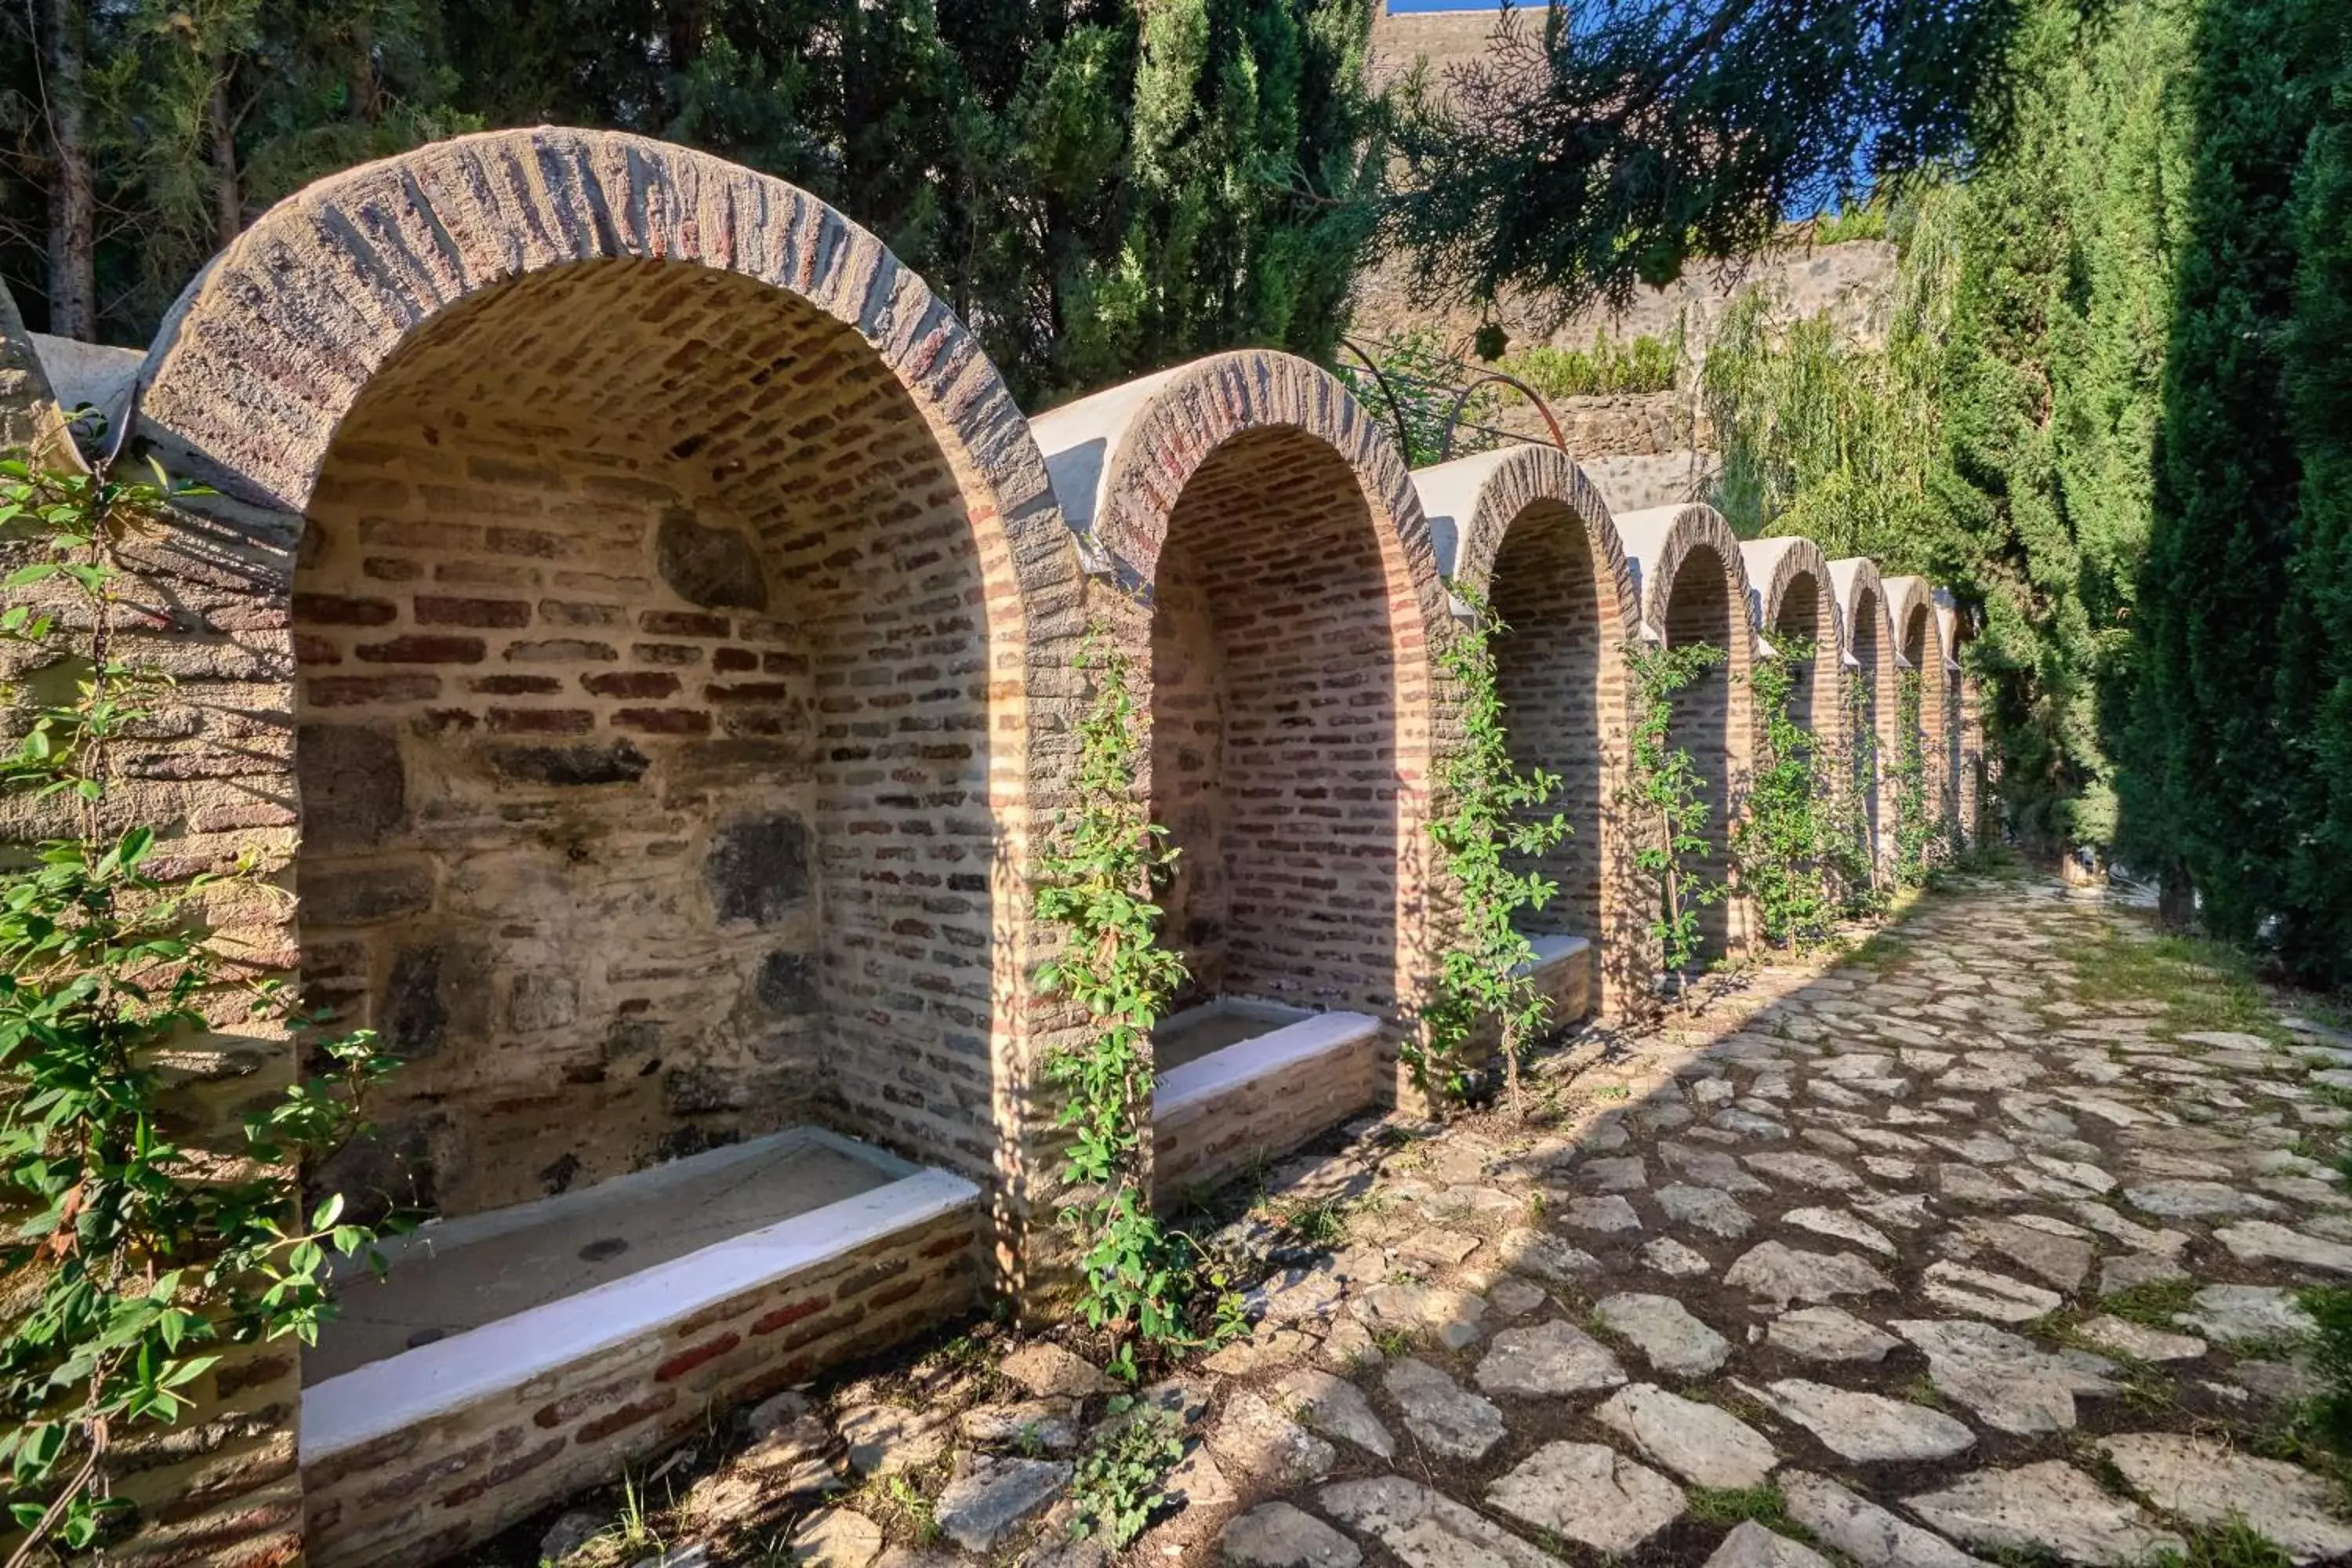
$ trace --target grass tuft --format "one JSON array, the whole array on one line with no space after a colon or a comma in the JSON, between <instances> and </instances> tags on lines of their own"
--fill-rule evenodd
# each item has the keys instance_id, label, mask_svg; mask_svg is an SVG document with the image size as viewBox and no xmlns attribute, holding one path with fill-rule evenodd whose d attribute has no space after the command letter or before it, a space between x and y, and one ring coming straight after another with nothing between
<instances>
[{"instance_id":1,"label":"grass tuft","mask_svg":"<svg viewBox=\"0 0 2352 1568\"><path fill-rule=\"evenodd\" d=\"M1749 1521L1769 1527L1788 1529L1787 1499L1781 1489L1769 1483L1756 1487L1738 1489L1720 1489L1695 1486L1686 1489L1689 1516L1701 1524L1729 1526Z\"/></svg>"}]
</instances>

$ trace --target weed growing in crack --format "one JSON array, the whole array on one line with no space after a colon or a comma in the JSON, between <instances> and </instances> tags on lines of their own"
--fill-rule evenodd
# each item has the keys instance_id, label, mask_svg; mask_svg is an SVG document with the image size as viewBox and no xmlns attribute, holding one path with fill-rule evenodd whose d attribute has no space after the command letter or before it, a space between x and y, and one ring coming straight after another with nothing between
<instances>
[{"instance_id":1,"label":"weed growing in crack","mask_svg":"<svg viewBox=\"0 0 2352 1568\"><path fill-rule=\"evenodd\" d=\"M1685 1491L1690 1519L1703 1524L1731 1526L1747 1521L1782 1530L1791 1529L1787 1511L1787 1498L1782 1489L1769 1483L1750 1488L1724 1489L1694 1485Z\"/></svg>"},{"instance_id":2,"label":"weed growing in crack","mask_svg":"<svg viewBox=\"0 0 2352 1568\"><path fill-rule=\"evenodd\" d=\"M2105 1314L2146 1327L2169 1331L2179 1331L2174 1318L2191 1308L2198 1287L2193 1279L2184 1279L2149 1281L2126 1288L2100 1299L2099 1309Z\"/></svg>"},{"instance_id":3,"label":"weed growing in crack","mask_svg":"<svg viewBox=\"0 0 2352 1568\"><path fill-rule=\"evenodd\" d=\"M1097 1540L1113 1552L1125 1548L1144 1531L1152 1514L1169 1501L1162 1483L1184 1455L1180 1420L1170 1412L1119 1397L1110 1402L1111 1415L1127 1414L1128 1419L1114 1422L1079 1461L1070 1492L1074 1513L1070 1532L1075 1540Z\"/></svg>"},{"instance_id":4,"label":"weed growing in crack","mask_svg":"<svg viewBox=\"0 0 2352 1568\"><path fill-rule=\"evenodd\" d=\"M888 1477L881 1494L919 1547L928 1547L938 1539L940 1531L936 1517L936 1503L908 1476L901 1474Z\"/></svg>"},{"instance_id":5,"label":"weed growing in crack","mask_svg":"<svg viewBox=\"0 0 2352 1568\"><path fill-rule=\"evenodd\" d=\"M2147 1568L2292 1568L2296 1559L2253 1528L2242 1515L2234 1511L2218 1526L2198 1527L2180 1521L2171 1521L2188 1543L2186 1552L2161 1548L2143 1560Z\"/></svg>"}]
</instances>

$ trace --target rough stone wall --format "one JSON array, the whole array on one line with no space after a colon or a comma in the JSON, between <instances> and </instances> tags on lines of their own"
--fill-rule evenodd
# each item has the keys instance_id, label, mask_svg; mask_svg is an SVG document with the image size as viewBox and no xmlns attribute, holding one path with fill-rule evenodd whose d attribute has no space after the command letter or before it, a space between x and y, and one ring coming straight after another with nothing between
<instances>
[{"instance_id":1,"label":"rough stone wall","mask_svg":"<svg viewBox=\"0 0 2352 1568\"><path fill-rule=\"evenodd\" d=\"M1180 852L1178 880L1166 898L1170 930L1192 966L1197 993L1263 996L1385 1015L1397 1008L1400 864L1395 647L1382 553L1360 486L1330 447L1300 429L1257 429L1231 437L1198 467L1171 511L1159 563L1152 623L1153 807Z\"/></svg>"},{"instance_id":2,"label":"rough stone wall","mask_svg":"<svg viewBox=\"0 0 2352 1568\"><path fill-rule=\"evenodd\" d=\"M380 372L343 425L320 479L294 596L306 835L300 931L308 993L380 1031L407 1062L381 1116L391 1162L368 1161L362 1181L415 1179L426 1207L457 1214L514 1203L790 1122L826 1100L854 1130L916 1156L984 1175L991 1166L985 596L962 500L929 431L884 367L845 353L851 329L804 307L788 315L760 283L704 269L613 261L534 274L436 319Z\"/></svg>"}]
</instances>

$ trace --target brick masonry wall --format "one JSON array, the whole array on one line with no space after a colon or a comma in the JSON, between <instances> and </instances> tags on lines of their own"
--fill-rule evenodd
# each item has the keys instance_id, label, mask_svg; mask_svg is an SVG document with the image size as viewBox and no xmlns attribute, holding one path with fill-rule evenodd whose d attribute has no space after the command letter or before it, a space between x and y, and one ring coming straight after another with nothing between
<instances>
[{"instance_id":1,"label":"brick masonry wall","mask_svg":"<svg viewBox=\"0 0 2352 1568\"><path fill-rule=\"evenodd\" d=\"M1947 806L1949 759L1947 743L1948 679L1940 643L1937 636L1932 611L1923 592L1910 599L1899 611L1904 627L1900 642L1904 661L1919 674L1921 696L1918 722L1919 738L1925 763L1925 797L1928 813L1938 822L1951 823L1956 816Z\"/></svg>"},{"instance_id":2,"label":"brick masonry wall","mask_svg":"<svg viewBox=\"0 0 2352 1568\"><path fill-rule=\"evenodd\" d=\"M337 834L422 831L459 842L442 804L478 807L479 777L456 764L468 744L558 747L626 740L645 758L643 817L584 812L593 843L657 832L647 819L687 820L698 790L727 799L729 773L756 749L838 741L773 793L819 816L883 824L850 858L875 868L888 893L826 879L841 863L811 831L816 897L846 900L857 919L881 918L846 971L813 983L877 1005L835 1031L843 1068L825 1088L845 1121L984 1177L998 1279L1051 1259L1051 1226L1030 1227L1032 1203L1051 1210L1053 1169L1030 1152L1042 1141L1053 1107L1027 1091L1038 1053L1069 1026L1063 1004L1033 994L1030 814L1066 801L1083 603L1077 556L1024 424L961 326L871 237L805 195L731 165L630 136L542 130L460 139L340 175L279 205L220 257L166 323L143 371L142 437L174 470L216 486L133 559L171 624L140 624L127 650L179 676L155 740L126 758L125 819L160 823L187 871L224 867L238 850L291 887L299 815L293 596L303 513L331 453L364 466L364 444L338 448L347 418L395 438L426 437L425 411L445 415L430 479L524 498L576 516L435 515L422 490L374 511L330 492L310 568L353 570L394 614L375 627L310 616L303 719L390 731L401 763L401 812L329 806L323 867ZM299 1367L278 1348L229 1356L193 1392L201 1417L169 1433L117 1445L117 1493L142 1504L144 1526L124 1562L278 1563L301 1551L294 1455ZM761 567L815 571L791 610L808 618L761 631L759 612L672 597L671 584L640 563L637 584L561 583L579 525L600 550L650 520L655 497L588 495L635 464L719 521L759 535ZM450 363L409 375L445 316L478 353L506 356L499 316L461 305L520 279L605 270L618 279L543 295L541 327L587 352L598 332L635 333L630 352L609 362ZM284 1039L255 1037L237 1016L190 1048L181 1110L191 1139L233 1139L237 1119L294 1069ZM556 795L621 785L519 786L505 867L525 879L578 877ZM514 982L562 942L543 925L519 939L519 973L483 975L478 1005L502 1028L599 1005L593 982L567 1001ZM761 668L726 675L799 684L808 713L788 734L730 729L767 700L713 700L721 647L757 653ZM214 899L259 976L298 968L291 901ZM543 472L452 476L500 441L557 443L593 435L597 449L555 479ZM698 844L635 873L652 900L709 897ZM361 644L407 637L480 638L484 658L361 658ZM732 1067L793 1032L696 1018L705 1043ZM969 547L935 555L917 536L950 484L968 516ZM614 658L532 668L504 650L523 639L606 641ZM588 690L588 672L644 676L671 669L681 689L667 698ZM937 1023L909 1048L894 1040L881 1059L849 1057L895 1016L920 1014ZM751 930L713 917L707 961L740 976ZM677 273L752 286L728 311L669 286ZM584 711L587 731L509 730L492 712ZM611 605L626 624L558 627L541 601ZM453 1047L428 1068L465 1117L489 1097L460 1083ZM883 676L906 690L867 690L861 654L873 639L908 655ZM861 421L908 439L919 426L931 450L872 448L835 428ZM450 527L450 536L355 540L368 517ZM363 700L310 707L309 676L408 680L327 689ZM635 657L635 644L702 648L704 664L664 667ZM526 625L466 625L478 604L527 603ZM545 407L497 392L520 369L555 389ZM474 679L536 675L567 689L472 690ZM406 555L416 574L399 583L366 577L363 562ZM352 994L390 980L370 938ZM777 439L823 454L812 466L754 448ZM817 554L793 516L842 527ZM541 581L466 582L457 573L493 566ZM861 613L841 609L843 583L878 595ZM702 615L728 623L646 625L644 614ZM432 708L465 712L447 731L419 729ZM42 826L19 808L0 824L10 838ZM601 1043L560 1047L568 1070L601 1052ZM809 661L805 674L771 673L770 652ZM828 804L826 767L863 808ZM889 561L862 553L865 532L894 540ZM326 913L366 879L325 883ZM435 870L429 897L475 897ZM560 1082L558 1092L619 1096L607 1085ZM763 516L748 496L797 489ZM334 552L339 521L359 544L348 559ZM563 1026L527 1030L536 1057ZM551 553L521 542L534 529L559 541ZM526 1182L554 1160L477 1168L524 1170ZM389 879L393 908L421 895ZM670 732L707 712L708 734ZM662 716L631 730L624 707Z\"/></svg>"},{"instance_id":3,"label":"brick masonry wall","mask_svg":"<svg viewBox=\"0 0 2352 1568\"><path fill-rule=\"evenodd\" d=\"M1386 1096L1394 1083L1394 1068L1378 1039L1363 1039L1329 1055L1309 1058L1248 1079L1214 1097L1153 1118L1153 1201L1163 1212L1181 1207L1189 1196L1214 1188L1253 1166L1282 1156Z\"/></svg>"},{"instance_id":4,"label":"brick masonry wall","mask_svg":"<svg viewBox=\"0 0 2352 1568\"><path fill-rule=\"evenodd\" d=\"M1526 917L1529 930L1600 937L1603 908L1602 856L1606 812L1622 764L1624 684L1622 659L1602 645L1618 625L1612 584L1604 591L1586 528L1566 503L1548 500L1527 507L1507 532L1493 568L1491 606L1511 631L1496 644L1497 683L1515 759L1522 768L1541 768L1561 779L1551 804L1569 821L1570 834L1528 867L1557 883L1559 890L1547 907Z\"/></svg>"},{"instance_id":5,"label":"brick masonry wall","mask_svg":"<svg viewBox=\"0 0 2352 1568\"><path fill-rule=\"evenodd\" d=\"M390 1147L429 1173L444 1207L488 1205L810 1112L984 1179L994 1279L1019 1298L1053 1268L1051 1097L1033 1092L1040 1055L1075 1036L1071 1009L1029 984L1051 941L1027 919L1040 825L1069 802L1080 627L1099 614L1144 667L1156 654L1151 616L1126 590L1159 585L1171 626L1214 632L1166 699L1213 721L1218 887L1196 892L1224 929L1220 986L1305 973L1321 999L1405 1015L1427 986L1432 914L1447 901L1425 835L1433 767L1457 720L1428 656L1447 621L1429 536L1401 457L1329 376L1278 353L1236 353L1167 374L1132 398L1087 542L1108 564L1088 579L1029 429L962 326L876 241L801 192L696 153L627 136L540 129L469 137L334 176L264 215L175 309L142 369L142 444L220 490L126 552L153 591L122 612L124 649L180 680L147 732L121 754L120 819L162 825L173 871L221 870L250 850L276 887L211 894L212 917L261 976L293 975L423 1049L391 1108ZM117 1489L145 1510L124 1563L279 1564L302 1552L296 1356L278 1347L232 1353L196 1389L198 1417L116 1448ZM237 1122L295 1071L295 1048L226 1009L182 1055L177 1120L197 1147L231 1148ZM62 423L12 315L0 310L0 412L12 442L46 442ZM1605 834L1603 953L1631 955L1649 910ZM36 838L48 823L22 799L0 804L0 837ZM1607 511L1570 500L1598 541Z\"/></svg>"},{"instance_id":6,"label":"brick masonry wall","mask_svg":"<svg viewBox=\"0 0 2352 1568\"><path fill-rule=\"evenodd\" d=\"M1883 599L1867 585L1857 592L1850 633L1850 647L1857 666L1850 677L1862 684L1866 696L1860 718L1869 728L1874 742L1868 756L1853 752L1854 785L1862 791L1876 862L1884 865L1892 854L1888 837L1891 822L1887 794L1892 746L1894 664L1887 649Z\"/></svg>"},{"instance_id":7,"label":"brick masonry wall","mask_svg":"<svg viewBox=\"0 0 2352 1568\"><path fill-rule=\"evenodd\" d=\"M299 877L306 994L378 1030L409 1065L392 1083L380 1144L325 1177L346 1189L384 1185L444 1213L473 1212L555 1192L808 1116L813 1109L915 1157L986 1175L991 1166L986 595L961 495L928 429L884 367L845 353L851 329L804 307L790 315L755 281L709 270L602 261L536 275L479 296L417 332L347 418L320 476L293 595L307 846Z\"/></svg>"},{"instance_id":8,"label":"brick masonry wall","mask_svg":"<svg viewBox=\"0 0 2352 1568\"><path fill-rule=\"evenodd\" d=\"M303 1465L310 1557L335 1568L428 1563L462 1550L551 1502L614 1477L625 1466L664 1450L701 1427L712 1414L755 1401L966 1313L981 1301L985 1218L967 1208L705 1309L616 1350L557 1368L509 1391Z\"/></svg>"},{"instance_id":9,"label":"brick masonry wall","mask_svg":"<svg viewBox=\"0 0 2352 1568\"><path fill-rule=\"evenodd\" d=\"M1180 852L1178 881L1167 897L1171 931L1192 965L1198 994L1235 994L1384 1014L1395 1011L1400 861L1394 650L1381 555L1361 489L1331 448L1299 430L1255 430L1232 437L1198 468L1172 512L1160 564L1153 619L1154 809Z\"/></svg>"},{"instance_id":10,"label":"brick masonry wall","mask_svg":"<svg viewBox=\"0 0 2352 1568\"><path fill-rule=\"evenodd\" d=\"M1456 550L1455 576L1497 608L1511 631L1497 647L1498 679L1519 761L1559 773L1573 835L1547 857L1547 871L1563 889L1552 906L1528 921L1536 929L1570 931L1593 943L1592 971L1582 994L1559 997L1555 1018L1576 1018L1585 1005L1615 1014L1646 1005L1655 962L1647 910L1634 894L1636 836L1617 803L1623 790L1629 743L1625 647L1641 636L1636 591L1611 510L1581 469L1553 448L1526 447L1482 464L1474 498L1449 496L1445 505L1467 511Z\"/></svg>"},{"instance_id":11,"label":"brick masonry wall","mask_svg":"<svg viewBox=\"0 0 2352 1568\"><path fill-rule=\"evenodd\" d=\"M1812 652L1798 665L1789 706L1790 717L1802 730L1834 740L1841 721L1840 649L1828 587L1811 574L1795 577L1782 592L1771 623L1776 643L1784 654L1801 639Z\"/></svg>"},{"instance_id":12,"label":"brick masonry wall","mask_svg":"<svg viewBox=\"0 0 2352 1568\"><path fill-rule=\"evenodd\" d=\"M1709 849L1696 859L1696 873L1717 882L1729 877L1728 831L1736 798L1735 777L1747 766L1745 735L1734 732L1741 723L1748 650L1746 618L1726 557L1714 545L1700 543L1683 555L1666 591L1663 630L1669 648L1706 644L1726 651L1727 658L1711 667L1675 697L1670 742L1693 758L1708 815L1704 835ZM1723 899L1701 910L1702 955L1710 959L1729 951L1744 929L1733 899Z\"/></svg>"}]
</instances>

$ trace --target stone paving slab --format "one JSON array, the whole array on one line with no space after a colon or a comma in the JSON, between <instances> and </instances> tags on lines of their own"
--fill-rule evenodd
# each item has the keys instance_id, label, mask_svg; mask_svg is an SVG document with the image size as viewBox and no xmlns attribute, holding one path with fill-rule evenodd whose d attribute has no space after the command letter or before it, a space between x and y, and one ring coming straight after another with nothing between
<instances>
[{"instance_id":1,"label":"stone paving slab","mask_svg":"<svg viewBox=\"0 0 2352 1568\"><path fill-rule=\"evenodd\" d=\"M2063 899L2042 883L1979 881L1927 900L1860 956L1769 963L1712 987L1701 1009L1642 1030L1591 1030L1528 1073L1536 1120L1470 1114L1444 1126L1380 1117L1265 1173L1266 1202L1210 1239L1265 1274L1247 1295L1254 1335L1214 1354L1169 1396L1187 1415L1183 1500L1118 1562L1188 1568L1596 1568L1608 1555L1665 1568L1967 1568L2000 1558L2132 1565L2238 1513L2299 1563L2352 1554L2344 1477L2318 1449L2280 1439L2315 1381L2295 1291L2352 1272L2352 1211L2334 1161L2352 1132L2352 1041L2186 992L2137 996L2113 981L2101 956L2147 935L2137 915ZM1103 1568L1066 1542L1069 1505L1047 1501L1101 1424L1107 1385L1085 1362L1032 1344L965 1396L880 1412L835 1402L832 1432L919 1434L928 1448L896 1476L929 1478L949 1540L1028 1568ZM870 1518L912 1562L968 1568L980 1560L919 1542L868 1481L844 1550L866 1552ZM1285 1205L1328 1203L1344 1236L1293 1230Z\"/></svg>"}]
</instances>

